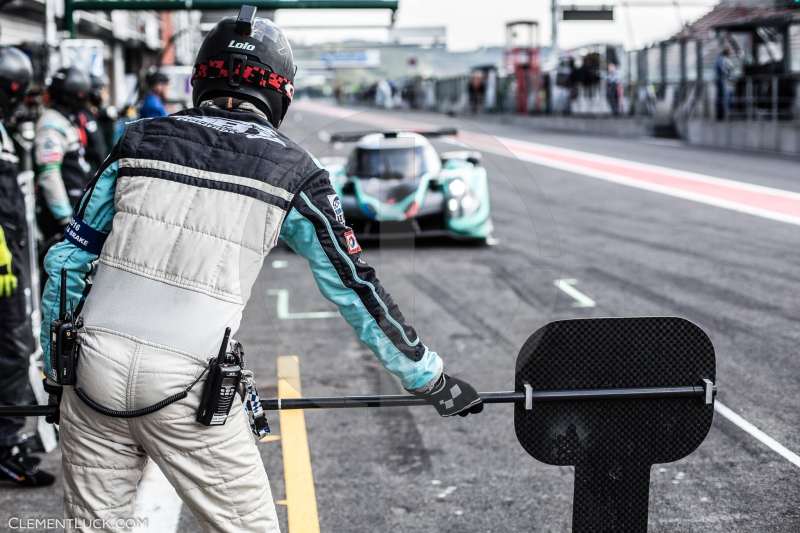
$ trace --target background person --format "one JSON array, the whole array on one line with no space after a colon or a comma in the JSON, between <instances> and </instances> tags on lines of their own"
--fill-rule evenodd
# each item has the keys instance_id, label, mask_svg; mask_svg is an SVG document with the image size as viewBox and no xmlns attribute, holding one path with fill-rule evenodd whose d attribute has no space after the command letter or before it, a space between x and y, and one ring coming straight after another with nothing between
<instances>
[{"instance_id":1,"label":"background person","mask_svg":"<svg viewBox=\"0 0 800 533\"><path fill-rule=\"evenodd\" d=\"M139 118L151 118L167 116L168 114L165 105L169 83L169 78L163 73L156 71L148 75L146 79L148 90L139 109Z\"/></svg>"},{"instance_id":2,"label":"background person","mask_svg":"<svg viewBox=\"0 0 800 533\"><path fill-rule=\"evenodd\" d=\"M616 64L612 63L609 63L607 68L606 87L606 92L607 100L613 116L618 116L620 113L621 94L622 88L619 75Z\"/></svg>"},{"instance_id":3,"label":"background person","mask_svg":"<svg viewBox=\"0 0 800 533\"><path fill-rule=\"evenodd\" d=\"M82 138L85 142L85 151L86 159L91 168L91 174L98 169L109 152L109 144L107 140L107 132L104 128L107 124L101 124L101 118L106 118L105 123L109 122L105 116L104 95L106 83L102 77L90 74L90 89L87 95L85 106L76 113L78 125L83 131Z\"/></svg>"},{"instance_id":4,"label":"background person","mask_svg":"<svg viewBox=\"0 0 800 533\"><path fill-rule=\"evenodd\" d=\"M91 89L89 96L89 105L94 114L107 148L105 155L108 156L108 151L115 143L115 136L119 117L119 113L116 107L110 104L107 77L101 76L90 75Z\"/></svg>"},{"instance_id":5,"label":"background person","mask_svg":"<svg viewBox=\"0 0 800 533\"><path fill-rule=\"evenodd\" d=\"M33 76L32 64L24 53L14 47L0 47L0 405L16 405L34 403L28 375L29 357L33 350L33 336L31 322L26 309L25 288L30 286L30 271L28 247L28 233L24 197L18 181L19 160L6 127L8 118L13 114L27 90ZM30 455L25 444L26 436L22 434L24 418L0 417L0 480L9 481L18 486L46 486L53 483L54 476L38 469L39 459Z\"/></svg>"},{"instance_id":6,"label":"background person","mask_svg":"<svg viewBox=\"0 0 800 533\"><path fill-rule=\"evenodd\" d=\"M89 181L91 168L85 157L85 134L79 127L77 114L85 108L91 86L88 75L76 67L61 68L54 74L45 94L47 107L37 122L34 153L34 161L36 169L37 201L37 220L43 239L43 253L53 243L60 239L76 205Z\"/></svg>"},{"instance_id":7,"label":"background person","mask_svg":"<svg viewBox=\"0 0 800 533\"><path fill-rule=\"evenodd\" d=\"M725 120L729 117L730 111L734 65L731 56L731 47L725 46L720 53L717 58L714 65L716 93L716 114L717 120Z\"/></svg>"},{"instance_id":8,"label":"background person","mask_svg":"<svg viewBox=\"0 0 800 533\"><path fill-rule=\"evenodd\" d=\"M472 114L476 114L482 110L483 105L485 98L485 85L484 74L480 70L476 70L471 73L468 86L468 97Z\"/></svg>"}]
</instances>

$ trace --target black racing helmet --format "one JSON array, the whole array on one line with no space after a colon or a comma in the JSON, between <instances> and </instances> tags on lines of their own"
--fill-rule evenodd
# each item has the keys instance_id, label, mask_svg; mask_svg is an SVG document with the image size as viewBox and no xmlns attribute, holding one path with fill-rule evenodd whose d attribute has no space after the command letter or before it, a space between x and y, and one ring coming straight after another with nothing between
<instances>
[{"instance_id":1,"label":"black racing helmet","mask_svg":"<svg viewBox=\"0 0 800 533\"><path fill-rule=\"evenodd\" d=\"M27 55L17 48L8 46L0 47L0 116L6 116L10 115L25 95L33 77L33 66Z\"/></svg>"},{"instance_id":2,"label":"black racing helmet","mask_svg":"<svg viewBox=\"0 0 800 533\"><path fill-rule=\"evenodd\" d=\"M88 74L78 68L73 66L59 69L52 77L48 90L51 99L56 103L71 109L79 108L87 102L91 89L91 82Z\"/></svg>"},{"instance_id":3,"label":"black racing helmet","mask_svg":"<svg viewBox=\"0 0 800 533\"><path fill-rule=\"evenodd\" d=\"M196 58L192 80L194 105L198 106L200 102L222 96L229 96L250 102L266 114L275 127L279 127L291 103L294 92L293 82L296 70L290 45L282 30L270 20L255 17L256 7L244 5L241 9L237 18L227 17L221 20L204 39Z\"/></svg>"}]
</instances>

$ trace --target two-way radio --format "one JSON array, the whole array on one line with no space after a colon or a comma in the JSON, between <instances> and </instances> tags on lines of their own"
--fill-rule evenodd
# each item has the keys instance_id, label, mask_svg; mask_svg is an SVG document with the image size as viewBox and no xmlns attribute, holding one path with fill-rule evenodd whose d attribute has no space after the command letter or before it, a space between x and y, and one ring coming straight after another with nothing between
<instances>
[{"instance_id":1,"label":"two-way radio","mask_svg":"<svg viewBox=\"0 0 800 533\"><path fill-rule=\"evenodd\" d=\"M231 329L227 327L216 359L209 360L208 376L205 383L200 404L197 411L196 418L197 422L207 426L224 425L229 414L239 387L242 376L242 362L237 350L229 352L229 344Z\"/></svg>"},{"instance_id":2,"label":"two-way radio","mask_svg":"<svg viewBox=\"0 0 800 533\"><path fill-rule=\"evenodd\" d=\"M66 271L62 269L60 277L60 302L58 319L52 321L50 331L52 367L55 372L56 383L60 385L75 385L76 381L77 351L77 330L79 326L75 324L72 310L67 308L67 278Z\"/></svg>"}]
</instances>

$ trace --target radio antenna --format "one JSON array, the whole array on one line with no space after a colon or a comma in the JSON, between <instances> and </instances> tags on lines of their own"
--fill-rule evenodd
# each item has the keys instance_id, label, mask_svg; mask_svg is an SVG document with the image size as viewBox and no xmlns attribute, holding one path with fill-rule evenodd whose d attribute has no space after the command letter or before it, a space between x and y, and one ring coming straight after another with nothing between
<instances>
[{"instance_id":1,"label":"radio antenna","mask_svg":"<svg viewBox=\"0 0 800 533\"><path fill-rule=\"evenodd\" d=\"M218 355L217 360L221 362L225 359L227 353L230 336L231 332L231 328L227 327L225 331Z\"/></svg>"},{"instance_id":2,"label":"radio antenna","mask_svg":"<svg viewBox=\"0 0 800 533\"><path fill-rule=\"evenodd\" d=\"M60 275L60 298L59 307L60 314L59 318L62 318L66 316L66 311L67 307L66 303L67 295L67 279L66 270L62 268Z\"/></svg>"}]
</instances>

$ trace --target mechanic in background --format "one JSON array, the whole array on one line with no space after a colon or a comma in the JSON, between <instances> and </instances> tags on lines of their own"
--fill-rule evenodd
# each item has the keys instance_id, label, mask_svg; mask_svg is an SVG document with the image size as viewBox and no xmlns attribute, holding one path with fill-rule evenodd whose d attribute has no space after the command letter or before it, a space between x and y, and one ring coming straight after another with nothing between
<instances>
[{"instance_id":1,"label":"mechanic in background","mask_svg":"<svg viewBox=\"0 0 800 533\"><path fill-rule=\"evenodd\" d=\"M43 296L43 332L48 331L59 307L58 273L66 272L70 308L82 298L93 263L92 288L83 305L77 387L64 387L60 414L66 516L83 520L131 517L138 484L148 457L158 465L205 530L277 533L278 523L267 476L238 394L224 425L202 425L196 421L202 386L149 414L130 413L163 402L203 376L210 356L217 352L226 327L236 332L262 264L279 237L308 261L319 289L339 310L361 340L409 391L424 398L442 416L480 412L482 399L468 383L444 374L442 359L423 344L366 262L353 232L347 225L327 172L302 148L278 131L294 95L295 66L288 39L271 20L254 17L255 8L243 6L240 20L225 18L207 34L196 58L193 77L193 108L167 117L131 122L83 199L72 228L80 232L50 249L45 263L50 278ZM48 378L54 376L48 346L44 346Z\"/></svg>"},{"instance_id":2,"label":"mechanic in background","mask_svg":"<svg viewBox=\"0 0 800 533\"><path fill-rule=\"evenodd\" d=\"M77 112L78 127L83 131L82 139L85 143L85 155L93 173L98 169L108 154L109 148L105 132L101 125L100 119L104 115L103 98L106 83L102 77L90 74L90 87L85 106Z\"/></svg>"},{"instance_id":3,"label":"mechanic in background","mask_svg":"<svg viewBox=\"0 0 800 533\"><path fill-rule=\"evenodd\" d=\"M146 79L148 90L139 109L139 118L151 118L167 116L168 114L164 104L166 99L169 82L169 78L163 73L156 71L148 75Z\"/></svg>"},{"instance_id":4,"label":"mechanic in background","mask_svg":"<svg viewBox=\"0 0 800 533\"><path fill-rule=\"evenodd\" d=\"M34 350L31 323L26 308L25 288L31 285L25 200L18 182L18 157L7 129L8 121L25 94L33 76L31 62L24 53L14 47L0 47L0 405L15 405L32 403L33 397L28 376L29 356ZM24 418L0 417L0 480L9 481L18 486L45 486L53 484L54 476L38 469L39 458L30 456L25 444L26 438L21 432L24 426Z\"/></svg>"},{"instance_id":5,"label":"mechanic in background","mask_svg":"<svg viewBox=\"0 0 800 533\"><path fill-rule=\"evenodd\" d=\"M61 68L54 74L45 94L45 102L49 105L37 122L34 155L37 191L37 220L43 238L42 255L54 243L61 239L65 227L90 178L91 167L85 158L86 132L79 127L77 114L85 109L91 87L89 76L77 67Z\"/></svg>"},{"instance_id":6,"label":"mechanic in background","mask_svg":"<svg viewBox=\"0 0 800 533\"><path fill-rule=\"evenodd\" d=\"M89 100L90 108L94 111L96 120L101 131L108 151L115 143L115 136L119 115L118 109L110 103L108 87L108 78L94 75L90 75L91 85L91 90L89 96Z\"/></svg>"},{"instance_id":7,"label":"mechanic in background","mask_svg":"<svg viewBox=\"0 0 800 533\"><path fill-rule=\"evenodd\" d=\"M618 69L615 63L609 63L607 67L606 86L606 97L613 116L618 116L620 113L621 97L622 87Z\"/></svg>"},{"instance_id":8,"label":"mechanic in background","mask_svg":"<svg viewBox=\"0 0 800 533\"><path fill-rule=\"evenodd\" d=\"M716 117L719 122L728 119L730 114L732 88L734 77L734 65L731 58L732 52L730 46L726 45L721 51L715 61L714 67L715 77L716 99Z\"/></svg>"},{"instance_id":9,"label":"mechanic in background","mask_svg":"<svg viewBox=\"0 0 800 533\"><path fill-rule=\"evenodd\" d=\"M483 110L483 104L485 100L485 81L483 72L479 70L475 70L471 74L468 87L468 94L470 106L472 114L477 114Z\"/></svg>"}]
</instances>

